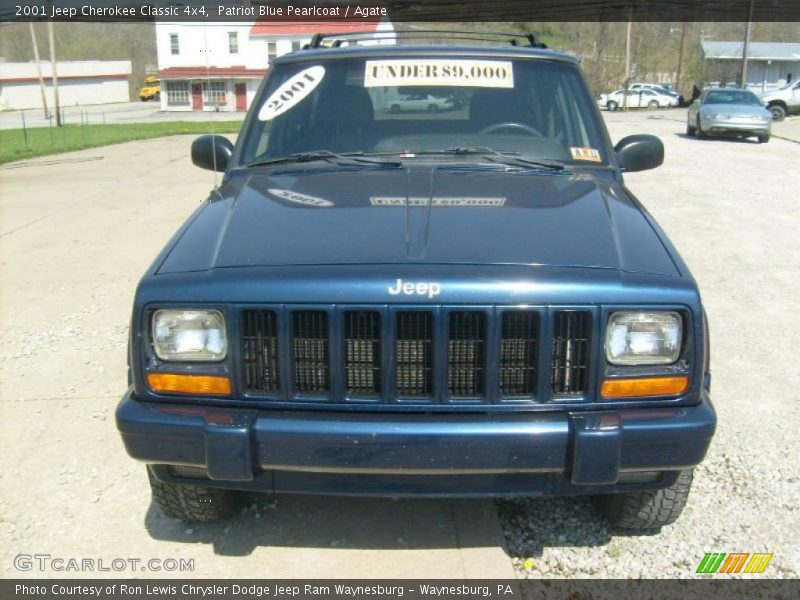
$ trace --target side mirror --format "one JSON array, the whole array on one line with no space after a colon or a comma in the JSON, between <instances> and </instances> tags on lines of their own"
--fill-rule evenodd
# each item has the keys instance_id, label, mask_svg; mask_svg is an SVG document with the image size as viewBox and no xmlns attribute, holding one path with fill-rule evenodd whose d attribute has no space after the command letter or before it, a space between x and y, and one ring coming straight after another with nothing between
<instances>
[{"instance_id":1,"label":"side mirror","mask_svg":"<svg viewBox=\"0 0 800 600\"><path fill-rule=\"evenodd\" d=\"M618 142L614 149L616 154L618 163L621 169L626 172L632 172L652 169L662 165L664 158L664 145L658 137L646 134L636 134L624 138Z\"/></svg>"},{"instance_id":2,"label":"side mirror","mask_svg":"<svg viewBox=\"0 0 800 600\"><path fill-rule=\"evenodd\" d=\"M193 164L203 169L221 171L221 172L226 170L233 153L233 145L231 141L226 138L219 135L203 135L195 140L192 144L191 149L191 157Z\"/></svg>"}]
</instances>

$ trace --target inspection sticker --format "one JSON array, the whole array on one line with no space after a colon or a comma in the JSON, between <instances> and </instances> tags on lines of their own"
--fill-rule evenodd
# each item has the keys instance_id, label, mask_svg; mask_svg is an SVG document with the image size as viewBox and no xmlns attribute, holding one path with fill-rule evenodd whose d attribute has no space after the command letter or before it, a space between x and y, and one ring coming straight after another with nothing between
<instances>
[{"instance_id":1,"label":"inspection sticker","mask_svg":"<svg viewBox=\"0 0 800 600\"><path fill-rule=\"evenodd\" d=\"M365 66L364 87L401 86L449 86L503 88L514 88L513 66L511 61L416 59L404 59L400 60L382 60L366 61Z\"/></svg>"},{"instance_id":2,"label":"inspection sticker","mask_svg":"<svg viewBox=\"0 0 800 600\"><path fill-rule=\"evenodd\" d=\"M600 154L598 150L590 147L570 147L571 155L574 160L579 160L595 162L602 162Z\"/></svg>"},{"instance_id":3,"label":"inspection sticker","mask_svg":"<svg viewBox=\"0 0 800 600\"><path fill-rule=\"evenodd\" d=\"M322 80L325 74L324 66L317 65L303 70L291 77L270 95L262 106L258 114L259 121L266 121L286 112L296 105L316 88Z\"/></svg>"}]
</instances>

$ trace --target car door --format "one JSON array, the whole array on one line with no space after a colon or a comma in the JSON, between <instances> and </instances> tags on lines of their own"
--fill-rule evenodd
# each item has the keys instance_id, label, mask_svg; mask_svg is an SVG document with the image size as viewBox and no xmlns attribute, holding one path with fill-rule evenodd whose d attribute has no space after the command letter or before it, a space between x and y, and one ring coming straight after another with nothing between
<instances>
[{"instance_id":1,"label":"car door","mask_svg":"<svg viewBox=\"0 0 800 600\"><path fill-rule=\"evenodd\" d=\"M627 106L630 108L636 108L641 107L642 90L639 89L635 90L629 90L627 98Z\"/></svg>"},{"instance_id":2,"label":"car door","mask_svg":"<svg viewBox=\"0 0 800 600\"><path fill-rule=\"evenodd\" d=\"M408 97L408 101L405 107L409 110L414 110L414 111L423 109L426 101L426 97L422 95L418 94L414 94Z\"/></svg>"}]
</instances>

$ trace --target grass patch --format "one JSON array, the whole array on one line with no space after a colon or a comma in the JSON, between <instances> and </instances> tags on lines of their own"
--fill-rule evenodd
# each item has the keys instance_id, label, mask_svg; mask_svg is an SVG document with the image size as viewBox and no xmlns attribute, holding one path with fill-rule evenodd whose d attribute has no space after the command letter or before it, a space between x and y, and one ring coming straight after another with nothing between
<instances>
[{"instance_id":1,"label":"grass patch","mask_svg":"<svg viewBox=\"0 0 800 600\"><path fill-rule=\"evenodd\" d=\"M23 129L0 130L0 164L35 157L137 140L184 134L200 134L209 133L210 127L209 122L174 121L168 122L125 124L92 124L88 125L68 124L61 127L46 127L28 128L26 133ZM213 126L215 133L239 133L242 121L215 121Z\"/></svg>"}]
</instances>

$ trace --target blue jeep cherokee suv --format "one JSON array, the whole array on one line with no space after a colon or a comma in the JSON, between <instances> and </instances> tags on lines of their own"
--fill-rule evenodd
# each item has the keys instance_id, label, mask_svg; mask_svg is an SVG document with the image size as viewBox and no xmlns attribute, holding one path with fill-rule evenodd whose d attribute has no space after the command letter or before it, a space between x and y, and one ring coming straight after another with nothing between
<instances>
[{"instance_id":1,"label":"blue jeep cherokee suv","mask_svg":"<svg viewBox=\"0 0 800 600\"><path fill-rule=\"evenodd\" d=\"M328 48L313 46L274 60L234 145L220 136L201 136L191 147L196 165L225 172L221 183L175 235L139 283L129 337L130 386L117 410L117 424L129 455L146 463L155 501L164 513L184 520L208 521L231 509L237 490L399 496L595 495L616 528L652 529L674 522L687 500L694 467L702 461L714 432L716 417L709 398L709 345L707 324L695 280L663 232L623 183L623 173L656 167L663 161L663 145L654 136L632 135L613 146L574 57L540 47L373 45Z\"/></svg>"}]
</instances>

